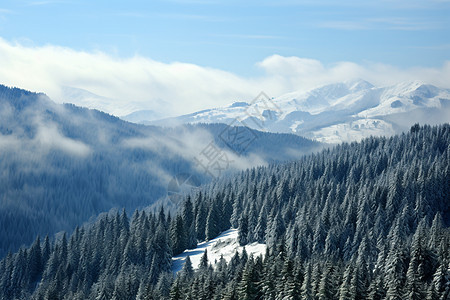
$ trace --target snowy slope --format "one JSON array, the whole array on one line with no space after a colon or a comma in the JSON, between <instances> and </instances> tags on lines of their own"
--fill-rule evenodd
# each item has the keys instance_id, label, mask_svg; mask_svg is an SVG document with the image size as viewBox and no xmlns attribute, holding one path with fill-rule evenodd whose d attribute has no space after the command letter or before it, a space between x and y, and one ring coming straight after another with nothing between
<instances>
[{"instance_id":1,"label":"snowy slope","mask_svg":"<svg viewBox=\"0 0 450 300\"><path fill-rule=\"evenodd\" d=\"M141 122L156 120L161 118L160 114L152 110L140 110L124 116L120 116L120 118L126 121L136 123L143 123Z\"/></svg>"},{"instance_id":2,"label":"snowy slope","mask_svg":"<svg viewBox=\"0 0 450 300\"><path fill-rule=\"evenodd\" d=\"M220 260L221 254L228 263L236 252L242 253L244 247L240 246L237 240L238 236L238 229L229 229L211 241L199 243L196 249L187 250L177 256L173 257L172 271L175 273L181 270L184 264L186 257L189 256L193 265L194 269L198 268L201 258L205 250L207 250L208 260L214 266ZM266 249L266 245L264 244L253 243L245 246L245 248L249 256L253 254L255 257L265 253Z\"/></svg>"},{"instance_id":3,"label":"snowy slope","mask_svg":"<svg viewBox=\"0 0 450 300\"><path fill-rule=\"evenodd\" d=\"M273 99L259 100L252 103L242 102L236 102L229 106L221 108L208 109L187 115L145 123L155 124L168 126L183 123L222 123L238 125L245 125L255 129L273 132L294 133L323 142L334 143L345 141L357 141L371 135L392 135L408 128L415 123L423 123L434 124L450 122L450 90L438 88L418 81L402 83L393 86L383 87L376 87L364 80L357 80L333 84L307 91L298 91L286 94ZM242 123L236 123L234 119L239 119Z\"/></svg>"},{"instance_id":4,"label":"snowy slope","mask_svg":"<svg viewBox=\"0 0 450 300\"><path fill-rule=\"evenodd\" d=\"M60 98L55 100L59 102L70 103L80 106L93 109L97 109L107 113L112 114L116 116L121 116L125 114L130 114L137 109L135 108L141 106L132 101L128 101L124 104L120 104L120 101L116 101L116 99L104 97L83 89L66 86L62 88ZM127 120L128 115L122 119ZM131 119L133 116L131 114Z\"/></svg>"}]
</instances>

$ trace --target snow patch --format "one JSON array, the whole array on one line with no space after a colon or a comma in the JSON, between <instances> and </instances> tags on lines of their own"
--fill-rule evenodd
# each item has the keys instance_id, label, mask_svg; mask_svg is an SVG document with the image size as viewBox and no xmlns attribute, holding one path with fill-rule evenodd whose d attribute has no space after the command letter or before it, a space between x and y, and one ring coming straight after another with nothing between
<instances>
[{"instance_id":1,"label":"snow patch","mask_svg":"<svg viewBox=\"0 0 450 300\"><path fill-rule=\"evenodd\" d=\"M391 124L379 119L361 119L350 122L338 124L323 128L317 131L313 132L315 139L321 142L333 144L350 141L358 141L371 136L390 136L396 134Z\"/></svg>"},{"instance_id":2,"label":"snow patch","mask_svg":"<svg viewBox=\"0 0 450 300\"><path fill-rule=\"evenodd\" d=\"M240 246L238 242L238 229L229 229L218 236L218 237L207 242L203 242L198 244L197 248L183 251L185 252L172 258L172 271L175 273L181 270L183 266L187 256L189 256L191 260L194 269L198 268L200 260L203 255L205 250L207 250L208 260L210 264L214 267L222 255L227 262L229 262L236 252L242 253L244 246ZM253 243L245 246L248 255L253 254L255 257L265 253L267 244Z\"/></svg>"},{"instance_id":3,"label":"snow patch","mask_svg":"<svg viewBox=\"0 0 450 300\"><path fill-rule=\"evenodd\" d=\"M297 131L297 128L305 122L302 120L298 121L294 121L294 122L290 127L291 131L294 133L298 132Z\"/></svg>"}]
</instances>

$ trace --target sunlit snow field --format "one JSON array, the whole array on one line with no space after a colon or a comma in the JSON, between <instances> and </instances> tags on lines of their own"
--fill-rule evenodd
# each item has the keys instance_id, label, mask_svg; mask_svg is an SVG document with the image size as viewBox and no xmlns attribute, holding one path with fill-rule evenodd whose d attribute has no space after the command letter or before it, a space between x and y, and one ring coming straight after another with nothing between
<instances>
[{"instance_id":1,"label":"sunlit snow field","mask_svg":"<svg viewBox=\"0 0 450 300\"><path fill-rule=\"evenodd\" d=\"M207 251L208 260L214 267L222 255L227 262L229 262L236 252L242 253L244 247L239 245L237 238L238 238L238 229L229 229L221 234L216 238L206 242L199 243L196 249L186 250L182 254L173 257L172 271L175 273L181 270L184 264L186 257L189 256L191 260L194 269L198 268L202 256L206 248ZM260 244L255 242L244 246L249 256L253 254L255 257L265 253L266 249L266 244Z\"/></svg>"}]
</instances>

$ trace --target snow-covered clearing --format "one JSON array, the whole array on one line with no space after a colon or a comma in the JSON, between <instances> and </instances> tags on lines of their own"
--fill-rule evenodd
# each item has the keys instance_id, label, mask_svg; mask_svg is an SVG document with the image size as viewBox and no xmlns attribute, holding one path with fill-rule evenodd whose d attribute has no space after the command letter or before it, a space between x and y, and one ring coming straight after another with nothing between
<instances>
[{"instance_id":1,"label":"snow-covered clearing","mask_svg":"<svg viewBox=\"0 0 450 300\"><path fill-rule=\"evenodd\" d=\"M237 240L238 236L238 229L229 229L218 236L218 237L207 242L203 242L198 244L197 248L185 251L181 254L172 258L172 271L175 273L181 270L184 264L186 257L189 256L193 265L194 269L198 268L200 260L206 248L207 251L208 261L214 266L219 261L221 254L228 263L236 252L242 253L244 247L239 245ZM266 244L253 243L245 246L245 248L249 256L253 253L255 257L265 253L266 249Z\"/></svg>"}]
</instances>

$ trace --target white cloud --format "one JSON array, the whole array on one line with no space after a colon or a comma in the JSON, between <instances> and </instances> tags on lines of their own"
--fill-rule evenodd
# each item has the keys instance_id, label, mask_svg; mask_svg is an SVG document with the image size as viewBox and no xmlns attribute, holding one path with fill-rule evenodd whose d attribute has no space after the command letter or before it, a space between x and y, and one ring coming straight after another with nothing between
<instances>
[{"instance_id":1,"label":"white cloud","mask_svg":"<svg viewBox=\"0 0 450 300\"><path fill-rule=\"evenodd\" d=\"M18 139L13 135L2 135L0 132L0 149L2 152L5 151L16 151L20 149L21 144L19 139Z\"/></svg>"},{"instance_id":2,"label":"white cloud","mask_svg":"<svg viewBox=\"0 0 450 300\"><path fill-rule=\"evenodd\" d=\"M71 139L61 134L55 126L42 125L38 129L37 135L35 141L41 150L57 149L63 151L68 154L74 155L75 156L84 157L90 154L91 150L87 145L82 142Z\"/></svg>"},{"instance_id":3,"label":"white cloud","mask_svg":"<svg viewBox=\"0 0 450 300\"><path fill-rule=\"evenodd\" d=\"M32 140L15 134L7 135L2 135L0 132L0 151L9 152L13 152L27 160L41 161L47 153L52 150L58 150L70 155L82 158L90 154L91 150L89 146L80 141L74 140L67 137L60 133L55 124L36 123L37 127L37 134ZM16 131L22 131L18 127Z\"/></svg>"},{"instance_id":4,"label":"white cloud","mask_svg":"<svg viewBox=\"0 0 450 300\"><path fill-rule=\"evenodd\" d=\"M63 88L68 86L86 90L106 98L98 97L102 101L95 102L95 96L88 106L121 116L142 109L152 109L166 115L173 115L187 113L206 108L222 106L238 100L252 100L261 90L274 97L292 91L312 88L325 84L359 78L369 81L376 85L388 85L402 81L419 80L450 89L450 61L445 62L441 68L423 68L419 67L404 69L389 65L369 62L362 64L347 62L338 62L327 66L317 60L295 57L271 56L256 64L261 70L261 75L254 77L245 77L218 69L203 67L193 64L177 62L167 64L139 56L123 59L100 52L86 52L50 45L38 47L9 42L0 38L0 83L46 93L57 102L73 101L77 104L84 104L81 99L64 97Z\"/></svg>"},{"instance_id":5,"label":"white cloud","mask_svg":"<svg viewBox=\"0 0 450 300\"><path fill-rule=\"evenodd\" d=\"M201 165L195 165L194 157L201 160L201 153L214 140L214 136L207 130L199 128L188 128L179 127L169 135L150 136L142 138L132 138L124 141L122 145L127 148L135 148L148 149L158 153L163 153L183 158L193 163L199 172L203 172ZM247 156L242 156L238 155L230 149L226 147L221 149L221 153L224 154L231 170L241 170L257 166L266 165L267 163L263 158L253 153ZM163 179L169 181L171 177L158 168L155 168L158 176L164 175ZM224 171L228 170L224 164Z\"/></svg>"},{"instance_id":6,"label":"white cloud","mask_svg":"<svg viewBox=\"0 0 450 300\"><path fill-rule=\"evenodd\" d=\"M392 85L400 82L418 80L439 86L445 88L450 88L450 61L444 62L443 66L439 68L414 67L405 69L386 64L370 62L363 64L358 64L351 62L339 62L329 65L324 65L318 60L293 57L286 57L274 55L267 58L258 64L269 75L266 79L272 81L278 78L280 89L284 88L289 90L308 89L330 83L344 81L354 79L364 79L378 86Z\"/></svg>"}]
</instances>

